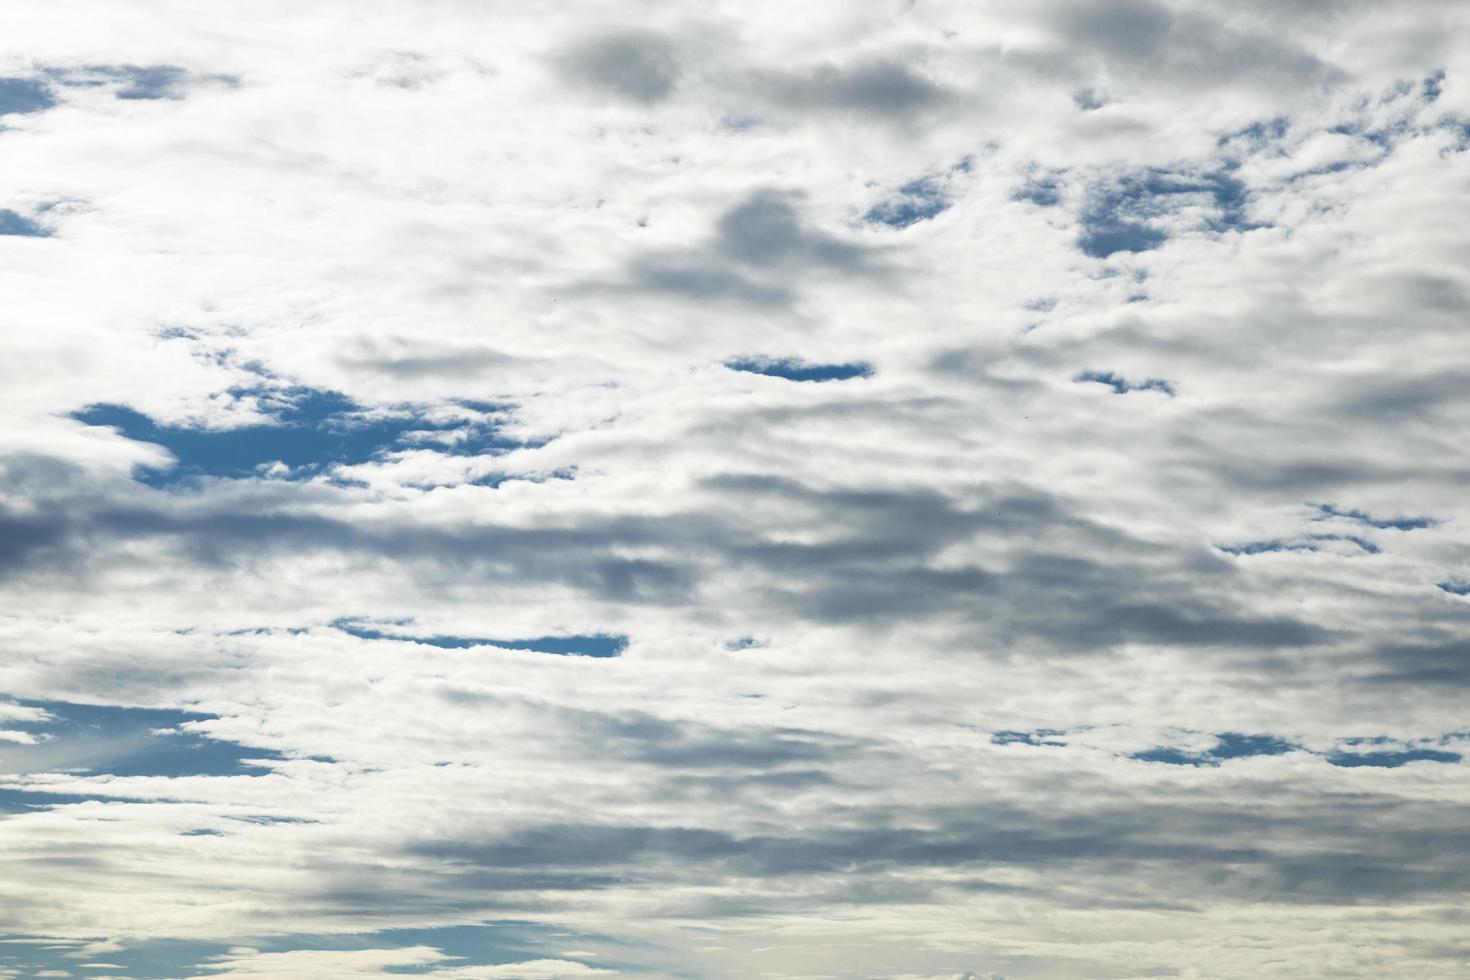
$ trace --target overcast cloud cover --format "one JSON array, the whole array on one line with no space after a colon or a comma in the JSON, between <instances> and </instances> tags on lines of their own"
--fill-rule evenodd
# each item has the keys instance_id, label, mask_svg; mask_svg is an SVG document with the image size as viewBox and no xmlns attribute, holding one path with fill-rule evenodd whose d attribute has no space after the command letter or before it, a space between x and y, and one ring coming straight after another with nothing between
<instances>
[{"instance_id":1,"label":"overcast cloud cover","mask_svg":"<svg viewBox=\"0 0 1470 980\"><path fill-rule=\"evenodd\" d=\"M0 32L0 977L258 978L861 977L1003 980L1470 978L1470 452L1470 8L1458 0L750 3L50 0L4 5Z\"/></svg>"}]
</instances>

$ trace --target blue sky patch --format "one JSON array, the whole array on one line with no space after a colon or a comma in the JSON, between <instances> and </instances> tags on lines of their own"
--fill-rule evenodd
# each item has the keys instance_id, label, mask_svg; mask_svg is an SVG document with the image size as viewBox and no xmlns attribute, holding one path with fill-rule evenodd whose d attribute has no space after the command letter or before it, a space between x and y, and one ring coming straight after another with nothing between
<instances>
[{"instance_id":1,"label":"blue sky patch","mask_svg":"<svg viewBox=\"0 0 1470 980\"><path fill-rule=\"evenodd\" d=\"M1132 382L1110 371L1096 371L1088 370L1075 375L1072 381L1082 383L1096 383L1106 385L1112 388L1115 394L1122 395L1137 391L1156 391L1173 398L1176 392L1171 382L1160 379L1147 379L1141 382Z\"/></svg>"},{"instance_id":2,"label":"blue sky patch","mask_svg":"<svg viewBox=\"0 0 1470 980\"><path fill-rule=\"evenodd\" d=\"M1215 233L1260 227L1248 221L1245 212L1248 196L1244 183L1225 170L1198 174L1175 173L1157 168L1126 175L1114 182L1093 187L1080 217L1082 229L1078 244L1084 253L1100 260L1121 252L1141 252L1159 248L1170 236L1156 221L1186 208L1197 208L1203 213L1202 229Z\"/></svg>"},{"instance_id":3,"label":"blue sky patch","mask_svg":"<svg viewBox=\"0 0 1470 980\"><path fill-rule=\"evenodd\" d=\"M1349 520L1378 529L1388 529L1407 530L1424 529L1436 526L1439 522L1434 518L1414 517L1376 518L1363 511L1354 509L1344 510L1330 504L1307 504L1321 515L1313 520L1322 520L1332 518L1339 518Z\"/></svg>"},{"instance_id":4,"label":"blue sky patch","mask_svg":"<svg viewBox=\"0 0 1470 980\"><path fill-rule=\"evenodd\" d=\"M281 390L235 391L236 396L253 395L261 399L271 422L228 429L210 429L162 424L125 405L94 404L72 415L88 425L113 427L128 439L160 445L174 456L177 465L163 469L140 468L134 479L154 487L173 485L192 477L248 477L261 467L279 461L294 470L293 477L309 476L331 466L367 463L388 451L422 447L455 456L494 454L520 445L496 435L496 419L429 418L420 410L399 410L387 413L366 411L344 395L329 391L298 387Z\"/></svg>"},{"instance_id":5,"label":"blue sky patch","mask_svg":"<svg viewBox=\"0 0 1470 980\"><path fill-rule=\"evenodd\" d=\"M1442 94L1444 80L1447 74L1442 69L1432 73L1422 81L1422 96L1425 103L1434 103Z\"/></svg>"},{"instance_id":6,"label":"blue sky patch","mask_svg":"<svg viewBox=\"0 0 1470 980\"><path fill-rule=\"evenodd\" d=\"M364 624L360 621L340 620L330 624L336 629L359 638L371 640L384 640L419 643L445 649L464 649L486 646L566 656L578 656L598 658L611 658L619 656L628 645L628 636L620 634L582 634L516 639L501 639L437 634L428 636L417 636L378 629Z\"/></svg>"},{"instance_id":7,"label":"blue sky patch","mask_svg":"<svg viewBox=\"0 0 1470 980\"><path fill-rule=\"evenodd\" d=\"M813 363L794 358L777 359L763 358L741 358L725 362L725 366L732 371L764 375L799 382L817 382L838 381L872 376L873 367L865 362L831 363L827 364Z\"/></svg>"},{"instance_id":8,"label":"blue sky patch","mask_svg":"<svg viewBox=\"0 0 1470 980\"><path fill-rule=\"evenodd\" d=\"M1073 101L1077 108L1083 111L1094 111L1108 104L1108 99L1094 88L1083 88L1073 93Z\"/></svg>"},{"instance_id":9,"label":"blue sky patch","mask_svg":"<svg viewBox=\"0 0 1470 980\"><path fill-rule=\"evenodd\" d=\"M1451 578L1436 583L1437 587L1448 593L1459 596L1465 596L1470 595L1470 580L1463 578Z\"/></svg>"},{"instance_id":10,"label":"blue sky patch","mask_svg":"<svg viewBox=\"0 0 1470 980\"><path fill-rule=\"evenodd\" d=\"M1039 729L1030 731L1020 730L998 730L992 733L991 743L999 745L1022 744L1036 746L1063 747L1067 744L1063 741L1058 741L1059 737L1065 735L1065 731L1050 729Z\"/></svg>"},{"instance_id":11,"label":"blue sky patch","mask_svg":"<svg viewBox=\"0 0 1470 980\"><path fill-rule=\"evenodd\" d=\"M1011 195L1013 200L1029 202L1041 207L1053 207L1060 204L1062 191L1059 179L1053 175L1046 176L1033 176Z\"/></svg>"},{"instance_id":12,"label":"blue sky patch","mask_svg":"<svg viewBox=\"0 0 1470 980\"><path fill-rule=\"evenodd\" d=\"M1223 134L1217 138L1217 145L1224 147L1234 144L1250 153L1257 153L1272 150L1276 155L1280 154L1279 144L1283 141L1290 128L1290 120L1283 116L1254 122L1240 129Z\"/></svg>"},{"instance_id":13,"label":"blue sky patch","mask_svg":"<svg viewBox=\"0 0 1470 980\"><path fill-rule=\"evenodd\" d=\"M1227 732L1216 735L1217 742L1214 746L1201 752L1190 751L1175 747L1161 746L1134 754L1130 758L1140 761L1171 765L1206 766L1217 766L1223 761L1231 759L1282 755L1298 749L1297 745L1275 736Z\"/></svg>"},{"instance_id":14,"label":"blue sky patch","mask_svg":"<svg viewBox=\"0 0 1470 980\"><path fill-rule=\"evenodd\" d=\"M950 200L944 189L934 177L920 179L901 186L894 196L870 208L863 216L865 223L882 224L897 229L905 228L922 221L932 219L950 207Z\"/></svg>"},{"instance_id":15,"label":"blue sky patch","mask_svg":"<svg viewBox=\"0 0 1470 980\"><path fill-rule=\"evenodd\" d=\"M34 745L0 742L0 773L11 775L69 771L93 775L181 777L202 775L219 776L246 774L263 771L251 763L262 760L280 761L285 757L267 749L246 747L232 742L209 738L184 726L218 717L213 715L167 709L147 709L47 701L20 701L24 706L44 709L48 717L40 720L7 722L7 727L33 735L37 740Z\"/></svg>"},{"instance_id":16,"label":"blue sky patch","mask_svg":"<svg viewBox=\"0 0 1470 980\"><path fill-rule=\"evenodd\" d=\"M18 976L37 977L49 975L60 976L125 976L133 980L160 980L197 975L197 966L209 957L223 954L229 948L225 944L173 939L128 940L123 949L115 949L82 958L72 955L82 951L88 941L74 938L46 938L42 941L33 941L34 937L0 935L0 967L19 971ZM120 970L92 971L84 966L89 962L119 964Z\"/></svg>"},{"instance_id":17,"label":"blue sky patch","mask_svg":"<svg viewBox=\"0 0 1470 980\"><path fill-rule=\"evenodd\" d=\"M1337 752L1326 754L1326 761L1333 766L1348 767L1397 768L1412 762L1424 761L1447 764L1459 763L1463 758L1460 753L1431 749L1406 749L1393 751L1380 751L1361 753Z\"/></svg>"},{"instance_id":18,"label":"blue sky patch","mask_svg":"<svg viewBox=\"0 0 1470 980\"><path fill-rule=\"evenodd\" d=\"M166 65L147 66L122 66L106 70L123 80L124 85L115 92L117 98L128 100L150 100L179 97L177 87L186 74L182 68Z\"/></svg>"},{"instance_id":19,"label":"blue sky patch","mask_svg":"<svg viewBox=\"0 0 1470 980\"><path fill-rule=\"evenodd\" d=\"M57 104L49 86L36 80L20 77L0 77L0 115L33 113L48 109Z\"/></svg>"},{"instance_id":20,"label":"blue sky patch","mask_svg":"<svg viewBox=\"0 0 1470 980\"><path fill-rule=\"evenodd\" d=\"M1213 767L1228 759L1282 755L1303 749L1300 745L1273 735L1247 734L1228 732L1216 736L1216 745L1204 751L1193 751L1171 746L1160 746L1129 756L1139 761L1182 766ZM1437 749L1408 747L1355 751L1336 750L1324 753L1314 753L1333 766L1393 768L1417 761L1456 763L1463 759L1459 753ZM1362 745L1390 745L1391 741L1384 738L1345 738L1339 743L1355 747Z\"/></svg>"},{"instance_id":21,"label":"blue sky patch","mask_svg":"<svg viewBox=\"0 0 1470 980\"><path fill-rule=\"evenodd\" d=\"M48 229L29 218L11 209L0 209L0 236L43 237L48 237L52 234Z\"/></svg>"},{"instance_id":22,"label":"blue sky patch","mask_svg":"<svg viewBox=\"0 0 1470 980\"><path fill-rule=\"evenodd\" d=\"M1322 542L1345 542L1354 545L1364 554L1377 554L1382 551L1376 544L1364 538L1352 535L1316 534L1293 538L1281 538L1215 546L1217 550L1228 554L1246 556L1277 552L1314 552L1322 550Z\"/></svg>"}]
</instances>

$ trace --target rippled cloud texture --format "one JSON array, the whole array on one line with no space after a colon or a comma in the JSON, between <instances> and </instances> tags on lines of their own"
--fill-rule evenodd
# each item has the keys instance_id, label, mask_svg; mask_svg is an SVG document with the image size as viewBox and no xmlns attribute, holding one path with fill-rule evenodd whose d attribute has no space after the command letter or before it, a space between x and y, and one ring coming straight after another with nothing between
<instances>
[{"instance_id":1,"label":"rippled cloud texture","mask_svg":"<svg viewBox=\"0 0 1470 980\"><path fill-rule=\"evenodd\" d=\"M0 651L0 977L258 978L883 977L989 980L1470 977L1470 504L1470 12L1459 0L759 3L237 2L50 0L0 12Z\"/></svg>"}]
</instances>

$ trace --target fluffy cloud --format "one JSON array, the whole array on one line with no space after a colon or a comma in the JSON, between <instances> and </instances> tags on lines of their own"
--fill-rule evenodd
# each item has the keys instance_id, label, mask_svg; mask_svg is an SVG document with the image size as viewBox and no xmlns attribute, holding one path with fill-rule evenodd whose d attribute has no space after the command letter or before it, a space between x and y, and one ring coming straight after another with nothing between
<instances>
[{"instance_id":1,"label":"fluffy cloud","mask_svg":"<svg viewBox=\"0 0 1470 980\"><path fill-rule=\"evenodd\" d=\"M1470 38L1458 4L1137 3L498 8L464 2L177 7L64 0L10 20L0 78L0 255L9 274L0 352L0 908L0 975L79 969L121 976L699 976L1254 977L1447 976L1463 958L1466 636L1466 344Z\"/></svg>"}]
</instances>

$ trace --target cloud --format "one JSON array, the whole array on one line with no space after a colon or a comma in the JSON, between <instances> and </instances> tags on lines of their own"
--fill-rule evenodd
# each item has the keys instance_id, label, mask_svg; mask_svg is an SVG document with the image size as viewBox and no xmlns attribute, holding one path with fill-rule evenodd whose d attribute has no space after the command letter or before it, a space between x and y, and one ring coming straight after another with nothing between
<instances>
[{"instance_id":1,"label":"cloud","mask_svg":"<svg viewBox=\"0 0 1470 980\"><path fill-rule=\"evenodd\" d=\"M568 78L596 92L640 104L650 105L666 100L674 93L682 73L675 47L665 38L652 32L617 32L588 38L562 53L558 59L559 70Z\"/></svg>"},{"instance_id":2,"label":"cloud","mask_svg":"<svg viewBox=\"0 0 1470 980\"><path fill-rule=\"evenodd\" d=\"M843 65L827 63L802 71L770 72L759 79L759 88L777 105L791 110L848 112L898 123L905 123L943 106L952 96L945 88L926 77L912 66L890 58L870 58Z\"/></svg>"},{"instance_id":3,"label":"cloud","mask_svg":"<svg viewBox=\"0 0 1470 980\"><path fill-rule=\"evenodd\" d=\"M78 0L28 14L0 71L6 329L0 329L0 932L0 971L170 976L792 976L1223 977L1447 975L1464 956L1452 909L1465 900L1466 460L1456 439L1466 426L1466 24L1453 5L1273 2L706 6L659 13L446 4L365 19L347 3L299 5L268 18Z\"/></svg>"}]
</instances>

